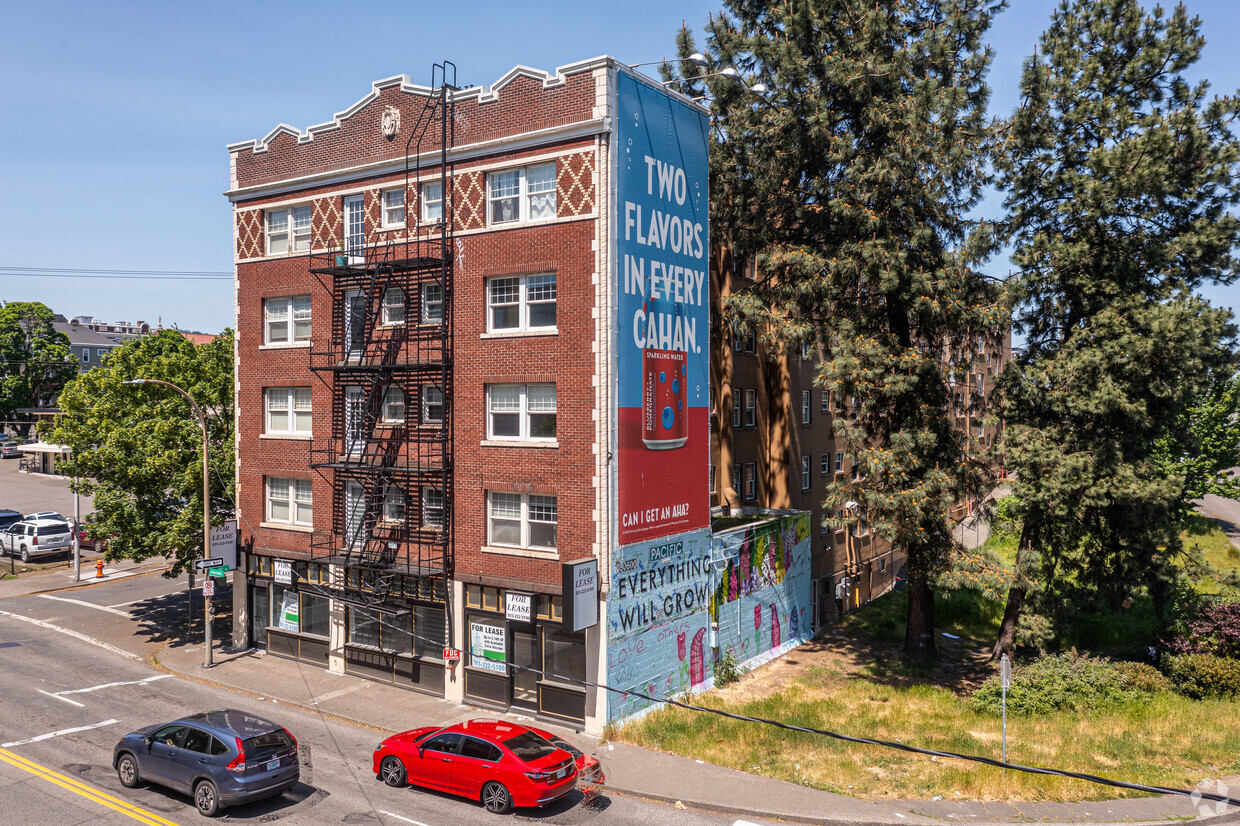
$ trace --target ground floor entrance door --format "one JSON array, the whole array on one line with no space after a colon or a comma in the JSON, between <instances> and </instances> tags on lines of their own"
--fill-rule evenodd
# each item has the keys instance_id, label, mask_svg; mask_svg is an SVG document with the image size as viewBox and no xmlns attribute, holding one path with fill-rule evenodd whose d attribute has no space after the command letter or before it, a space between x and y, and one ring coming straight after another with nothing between
<instances>
[{"instance_id":1,"label":"ground floor entrance door","mask_svg":"<svg viewBox=\"0 0 1240 826\"><path fill-rule=\"evenodd\" d=\"M540 647L537 628L527 630L511 630L511 667L512 706L536 712L538 708L538 684L542 674L527 669L541 669Z\"/></svg>"}]
</instances>

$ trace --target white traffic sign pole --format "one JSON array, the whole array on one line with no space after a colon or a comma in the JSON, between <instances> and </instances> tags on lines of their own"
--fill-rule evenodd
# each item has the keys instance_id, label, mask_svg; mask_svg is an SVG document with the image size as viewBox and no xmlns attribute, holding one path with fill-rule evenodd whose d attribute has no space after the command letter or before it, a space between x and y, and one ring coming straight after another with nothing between
<instances>
[{"instance_id":1,"label":"white traffic sign pole","mask_svg":"<svg viewBox=\"0 0 1240 826\"><path fill-rule=\"evenodd\" d=\"M1006 764L1006 693L1011 683L1011 664L1008 655L1005 653L1001 655L1000 668L1002 703L1002 761Z\"/></svg>"}]
</instances>

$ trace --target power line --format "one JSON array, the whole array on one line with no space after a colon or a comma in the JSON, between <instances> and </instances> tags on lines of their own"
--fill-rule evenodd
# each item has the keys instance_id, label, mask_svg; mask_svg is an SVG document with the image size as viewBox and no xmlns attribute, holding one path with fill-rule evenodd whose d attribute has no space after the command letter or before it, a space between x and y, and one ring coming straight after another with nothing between
<instances>
[{"instance_id":1,"label":"power line","mask_svg":"<svg viewBox=\"0 0 1240 826\"><path fill-rule=\"evenodd\" d=\"M229 271L196 271L66 268L20 267L0 266L0 273L16 276L46 278L86 278L109 279L151 280L231 280L234 274Z\"/></svg>"}]
</instances>

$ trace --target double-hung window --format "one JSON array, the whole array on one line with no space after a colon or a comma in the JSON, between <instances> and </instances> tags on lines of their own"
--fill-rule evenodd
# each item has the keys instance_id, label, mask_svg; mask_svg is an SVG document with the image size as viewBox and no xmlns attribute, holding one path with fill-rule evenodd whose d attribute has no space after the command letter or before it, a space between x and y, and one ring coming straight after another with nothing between
<instances>
[{"instance_id":1,"label":"double-hung window","mask_svg":"<svg viewBox=\"0 0 1240 826\"><path fill-rule=\"evenodd\" d=\"M557 405L555 384L495 384L487 387L488 419L487 438L492 439L517 440L550 440L556 438L556 413Z\"/></svg>"},{"instance_id":2,"label":"double-hung window","mask_svg":"<svg viewBox=\"0 0 1240 826\"><path fill-rule=\"evenodd\" d=\"M81 360L83 364L90 363L90 352L88 348L83 348L82 353Z\"/></svg>"},{"instance_id":3,"label":"double-hung window","mask_svg":"<svg viewBox=\"0 0 1240 826\"><path fill-rule=\"evenodd\" d=\"M741 415L741 397L739 391L732 390L732 423L734 427L739 428L742 422Z\"/></svg>"},{"instance_id":4,"label":"double-hung window","mask_svg":"<svg viewBox=\"0 0 1240 826\"><path fill-rule=\"evenodd\" d=\"M801 456L801 486L803 491L809 490L811 485L810 461L811 457L808 455Z\"/></svg>"},{"instance_id":5,"label":"double-hung window","mask_svg":"<svg viewBox=\"0 0 1240 826\"><path fill-rule=\"evenodd\" d=\"M444 314L442 285L438 283L429 283L422 286L421 315L422 321L426 323L439 323L443 321Z\"/></svg>"},{"instance_id":6,"label":"double-hung window","mask_svg":"<svg viewBox=\"0 0 1240 826\"><path fill-rule=\"evenodd\" d=\"M435 425L444 423L444 400L442 388L434 385L423 385L421 389L422 423Z\"/></svg>"},{"instance_id":7,"label":"double-hung window","mask_svg":"<svg viewBox=\"0 0 1240 826\"><path fill-rule=\"evenodd\" d=\"M829 475L831 471L831 458L829 453L821 454L820 469L820 473L823 477Z\"/></svg>"},{"instance_id":8,"label":"double-hung window","mask_svg":"<svg viewBox=\"0 0 1240 826\"><path fill-rule=\"evenodd\" d=\"M405 518L405 491L396 484L389 484L385 490L383 516L385 522L403 522Z\"/></svg>"},{"instance_id":9,"label":"double-hung window","mask_svg":"<svg viewBox=\"0 0 1240 826\"><path fill-rule=\"evenodd\" d=\"M556 217L556 166L554 162L525 168L488 173L488 217L490 225L542 220Z\"/></svg>"},{"instance_id":10,"label":"double-hung window","mask_svg":"<svg viewBox=\"0 0 1240 826\"><path fill-rule=\"evenodd\" d=\"M756 500L756 463L750 462L744 464L744 470L743 485L744 489L743 496L745 500Z\"/></svg>"},{"instance_id":11,"label":"double-hung window","mask_svg":"<svg viewBox=\"0 0 1240 826\"><path fill-rule=\"evenodd\" d=\"M730 486L734 491L738 491L740 487L742 470L741 469L741 464L737 463L732 465L730 481Z\"/></svg>"},{"instance_id":12,"label":"double-hung window","mask_svg":"<svg viewBox=\"0 0 1240 826\"><path fill-rule=\"evenodd\" d=\"M488 493L488 544L494 546L553 549L557 547L557 497L547 495L512 493L492 491Z\"/></svg>"},{"instance_id":13,"label":"double-hung window","mask_svg":"<svg viewBox=\"0 0 1240 826\"><path fill-rule=\"evenodd\" d=\"M744 389L744 408L745 427L756 427L756 389Z\"/></svg>"},{"instance_id":14,"label":"double-hung window","mask_svg":"<svg viewBox=\"0 0 1240 826\"><path fill-rule=\"evenodd\" d=\"M308 526L312 526L312 485L310 480L275 477L266 477L267 522Z\"/></svg>"},{"instance_id":15,"label":"double-hung window","mask_svg":"<svg viewBox=\"0 0 1240 826\"><path fill-rule=\"evenodd\" d=\"M422 502L422 528L441 530L444 525L444 498L442 489L424 485L421 492Z\"/></svg>"},{"instance_id":16,"label":"double-hung window","mask_svg":"<svg viewBox=\"0 0 1240 826\"><path fill-rule=\"evenodd\" d=\"M399 227L405 224L405 193L404 188L383 191L382 196L383 205L382 226L387 227Z\"/></svg>"},{"instance_id":17,"label":"double-hung window","mask_svg":"<svg viewBox=\"0 0 1240 826\"><path fill-rule=\"evenodd\" d=\"M809 425L811 421L811 391L807 390L803 390L801 400L801 421L803 425Z\"/></svg>"},{"instance_id":18,"label":"double-hung window","mask_svg":"<svg viewBox=\"0 0 1240 826\"><path fill-rule=\"evenodd\" d=\"M309 295L269 298L264 300L264 328L266 344L286 344L309 341L311 332L311 299Z\"/></svg>"},{"instance_id":19,"label":"double-hung window","mask_svg":"<svg viewBox=\"0 0 1240 826\"><path fill-rule=\"evenodd\" d=\"M424 183L421 187L421 218L424 223L437 223L443 219L443 186L442 181Z\"/></svg>"},{"instance_id":20,"label":"double-hung window","mask_svg":"<svg viewBox=\"0 0 1240 826\"><path fill-rule=\"evenodd\" d=\"M557 284L555 272L524 276L504 276L490 279L487 284L488 331L513 331L551 329L556 327Z\"/></svg>"},{"instance_id":21,"label":"double-hung window","mask_svg":"<svg viewBox=\"0 0 1240 826\"><path fill-rule=\"evenodd\" d=\"M830 403L831 395L829 390L822 390L821 394L820 411L824 413L828 413L830 409Z\"/></svg>"},{"instance_id":22,"label":"double-hung window","mask_svg":"<svg viewBox=\"0 0 1240 826\"><path fill-rule=\"evenodd\" d=\"M312 431L312 416L311 387L276 387L266 389L265 395L266 407L266 433L274 435L280 434L310 435Z\"/></svg>"},{"instance_id":23,"label":"double-hung window","mask_svg":"<svg viewBox=\"0 0 1240 826\"><path fill-rule=\"evenodd\" d=\"M266 235L268 255L285 254L289 252L307 252L310 248L311 214L310 204L285 209L266 211Z\"/></svg>"},{"instance_id":24,"label":"double-hung window","mask_svg":"<svg viewBox=\"0 0 1240 826\"><path fill-rule=\"evenodd\" d=\"M386 424L403 424L405 420L405 395L401 387L389 386L385 391L383 399L381 421Z\"/></svg>"},{"instance_id":25,"label":"double-hung window","mask_svg":"<svg viewBox=\"0 0 1240 826\"><path fill-rule=\"evenodd\" d=\"M835 460L834 467L835 472L842 472L843 468L843 452L836 452L835 456Z\"/></svg>"},{"instance_id":26,"label":"double-hung window","mask_svg":"<svg viewBox=\"0 0 1240 826\"><path fill-rule=\"evenodd\" d=\"M402 325L405 321L405 293L400 287L391 287L385 290L382 303L382 324L387 325Z\"/></svg>"}]
</instances>

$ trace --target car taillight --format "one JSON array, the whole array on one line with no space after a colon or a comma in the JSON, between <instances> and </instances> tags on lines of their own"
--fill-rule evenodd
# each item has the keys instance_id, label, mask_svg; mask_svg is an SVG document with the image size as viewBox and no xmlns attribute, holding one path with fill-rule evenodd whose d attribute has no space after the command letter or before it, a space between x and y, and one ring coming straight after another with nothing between
<instances>
[{"instance_id":1,"label":"car taillight","mask_svg":"<svg viewBox=\"0 0 1240 826\"><path fill-rule=\"evenodd\" d=\"M292 747L295 751L297 749L298 745L297 741L294 735L286 729L284 729L286 734L292 742Z\"/></svg>"},{"instance_id":2,"label":"car taillight","mask_svg":"<svg viewBox=\"0 0 1240 826\"><path fill-rule=\"evenodd\" d=\"M238 754L231 762L227 764L225 768L229 771L236 773L242 773L246 770L245 759L245 755L241 738L235 738Z\"/></svg>"},{"instance_id":3,"label":"car taillight","mask_svg":"<svg viewBox=\"0 0 1240 826\"><path fill-rule=\"evenodd\" d=\"M39 545L38 544L38 537L39 536L35 535L31 537L31 544L35 546Z\"/></svg>"},{"instance_id":4,"label":"car taillight","mask_svg":"<svg viewBox=\"0 0 1240 826\"><path fill-rule=\"evenodd\" d=\"M524 776L535 782L546 782L553 777L553 774L548 772L526 772Z\"/></svg>"}]
</instances>

